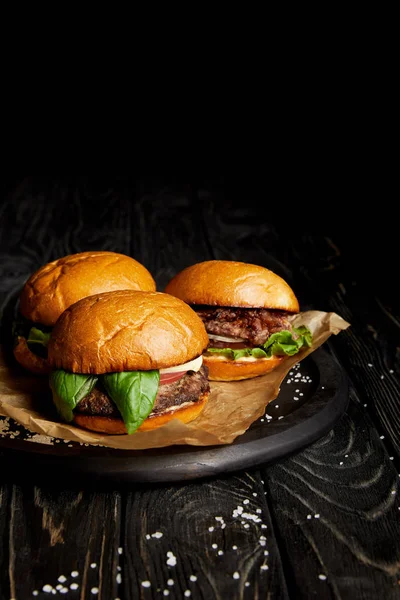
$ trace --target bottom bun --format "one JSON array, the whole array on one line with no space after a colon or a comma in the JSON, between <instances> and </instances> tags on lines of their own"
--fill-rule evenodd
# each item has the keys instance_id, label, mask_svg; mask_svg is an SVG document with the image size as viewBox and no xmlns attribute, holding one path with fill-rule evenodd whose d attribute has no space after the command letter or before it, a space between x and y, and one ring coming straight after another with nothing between
<instances>
[{"instance_id":1,"label":"bottom bun","mask_svg":"<svg viewBox=\"0 0 400 600\"><path fill-rule=\"evenodd\" d=\"M270 358L262 358L251 361L245 361L225 359L215 356L211 356L203 355L203 364L207 366L209 371L208 380L221 381L233 381L251 378L263 375L275 369L282 361L286 357L280 356L273 356Z\"/></svg>"},{"instance_id":2,"label":"bottom bun","mask_svg":"<svg viewBox=\"0 0 400 600\"><path fill-rule=\"evenodd\" d=\"M202 411L209 397L209 392L202 394L197 402L191 403L175 409L166 411L158 415L152 417L148 417L137 430L140 432L149 431L160 427L175 418L186 424L195 419ZM128 434L122 419L107 417L82 414L78 413L74 415L74 423L83 428L94 431L109 434Z\"/></svg>"}]
</instances>

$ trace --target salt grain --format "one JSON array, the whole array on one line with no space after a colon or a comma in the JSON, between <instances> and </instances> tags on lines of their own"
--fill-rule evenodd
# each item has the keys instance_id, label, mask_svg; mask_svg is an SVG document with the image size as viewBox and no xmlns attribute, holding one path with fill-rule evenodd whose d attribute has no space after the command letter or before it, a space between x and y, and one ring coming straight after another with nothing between
<instances>
[{"instance_id":1,"label":"salt grain","mask_svg":"<svg viewBox=\"0 0 400 600\"><path fill-rule=\"evenodd\" d=\"M97 587L93 587L92 589L91 587L91 593L94 595L98 594L99 590Z\"/></svg>"},{"instance_id":2,"label":"salt grain","mask_svg":"<svg viewBox=\"0 0 400 600\"><path fill-rule=\"evenodd\" d=\"M314 517L315 519L319 519L320 518L320 514L315 514Z\"/></svg>"},{"instance_id":3,"label":"salt grain","mask_svg":"<svg viewBox=\"0 0 400 600\"><path fill-rule=\"evenodd\" d=\"M225 553L221 550L219 550L218 553L219 556L223 555Z\"/></svg>"},{"instance_id":4,"label":"salt grain","mask_svg":"<svg viewBox=\"0 0 400 600\"><path fill-rule=\"evenodd\" d=\"M245 582L245 587L249 587L250 585L250 583L249 582Z\"/></svg>"},{"instance_id":5,"label":"salt grain","mask_svg":"<svg viewBox=\"0 0 400 600\"><path fill-rule=\"evenodd\" d=\"M151 533L151 537L158 539L162 537L163 537L163 533L161 532L156 532L152 534Z\"/></svg>"},{"instance_id":6,"label":"salt grain","mask_svg":"<svg viewBox=\"0 0 400 600\"><path fill-rule=\"evenodd\" d=\"M208 528L209 533L210 532L213 532L214 531L214 527L212 526Z\"/></svg>"},{"instance_id":7,"label":"salt grain","mask_svg":"<svg viewBox=\"0 0 400 600\"><path fill-rule=\"evenodd\" d=\"M69 589L67 587L63 587L59 590L60 592L60 593L64 594L68 593Z\"/></svg>"},{"instance_id":8,"label":"salt grain","mask_svg":"<svg viewBox=\"0 0 400 600\"><path fill-rule=\"evenodd\" d=\"M97 564L93 562L94 563L91 563L90 567L92 568L96 568Z\"/></svg>"},{"instance_id":9,"label":"salt grain","mask_svg":"<svg viewBox=\"0 0 400 600\"><path fill-rule=\"evenodd\" d=\"M117 573L116 578L116 580L117 584L121 584L122 582L122 578L121 573Z\"/></svg>"},{"instance_id":10,"label":"salt grain","mask_svg":"<svg viewBox=\"0 0 400 600\"><path fill-rule=\"evenodd\" d=\"M121 555L122 555L123 551L123 549L124 548L120 547L118 549L118 554Z\"/></svg>"},{"instance_id":11,"label":"salt grain","mask_svg":"<svg viewBox=\"0 0 400 600\"><path fill-rule=\"evenodd\" d=\"M170 566L176 566L177 562L176 558L173 554L172 552L167 552L167 556L168 558L166 562L167 565Z\"/></svg>"},{"instance_id":12,"label":"salt grain","mask_svg":"<svg viewBox=\"0 0 400 600\"><path fill-rule=\"evenodd\" d=\"M75 578L76 577L80 574L79 573L78 571L72 571L71 574L71 576Z\"/></svg>"},{"instance_id":13,"label":"salt grain","mask_svg":"<svg viewBox=\"0 0 400 600\"><path fill-rule=\"evenodd\" d=\"M269 569L268 565L261 565L260 570L267 570Z\"/></svg>"},{"instance_id":14,"label":"salt grain","mask_svg":"<svg viewBox=\"0 0 400 600\"><path fill-rule=\"evenodd\" d=\"M79 589L77 588L79 587L77 583L73 583L70 585L70 589L73 590Z\"/></svg>"},{"instance_id":15,"label":"salt grain","mask_svg":"<svg viewBox=\"0 0 400 600\"><path fill-rule=\"evenodd\" d=\"M197 576L193 575L190 575L190 581L194 582L197 581Z\"/></svg>"},{"instance_id":16,"label":"salt grain","mask_svg":"<svg viewBox=\"0 0 400 600\"><path fill-rule=\"evenodd\" d=\"M324 580L323 581L327 579L327 576L323 574L319 574L319 576L318 576L320 580Z\"/></svg>"},{"instance_id":17,"label":"salt grain","mask_svg":"<svg viewBox=\"0 0 400 600\"><path fill-rule=\"evenodd\" d=\"M215 549L219 548L218 547L218 546L215 542L213 545L212 543L212 548Z\"/></svg>"},{"instance_id":18,"label":"salt grain","mask_svg":"<svg viewBox=\"0 0 400 600\"><path fill-rule=\"evenodd\" d=\"M35 596L37 596L39 594L38 590L35 590L31 593Z\"/></svg>"},{"instance_id":19,"label":"salt grain","mask_svg":"<svg viewBox=\"0 0 400 600\"><path fill-rule=\"evenodd\" d=\"M168 589L164 589L163 591L163 595L166 596L168 596L170 593Z\"/></svg>"},{"instance_id":20,"label":"salt grain","mask_svg":"<svg viewBox=\"0 0 400 600\"><path fill-rule=\"evenodd\" d=\"M383 435L381 435L380 438L382 440L386 437Z\"/></svg>"},{"instance_id":21,"label":"salt grain","mask_svg":"<svg viewBox=\"0 0 400 600\"><path fill-rule=\"evenodd\" d=\"M186 591L185 589L184 596L186 597L190 597L191 595L191 591L187 589Z\"/></svg>"},{"instance_id":22,"label":"salt grain","mask_svg":"<svg viewBox=\"0 0 400 600\"><path fill-rule=\"evenodd\" d=\"M147 580L141 582L142 587L148 588L151 587L151 582Z\"/></svg>"},{"instance_id":23,"label":"salt grain","mask_svg":"<svg viewBox=\"0 0 400 600\"><path fill-rule=\"evenodd\" d=\"M243 500L243 504L245 505L249 504L250 501L248 499L244 499L246 500Z\"/></svg>"},{"instance_id":24,"label":"salt grain","mask_svg":"<svg viewBox=\"0 0 400 600\"><path fill-rule=\"evenodd\" d=\"M311 513L310 515L309 513L307 516L307 520L308 518L310 520L312 517Z\"/></svg>"},{"instance_id":25,"label":"salt grain","mask_svg":"<svg viewBox=\"0 0 400 600\"><path fill-rule=\"evenodd\" d=\"M58 578L58 580L60 583L64 583L67 579L64 575L60 575Z\"/></svg>"},{"instance_id":26,"label":"salt grain","mask_svg":"<svg viewBox=\"0 0 400 600\"><path fill-rule=\"evenodd\" d=\"M237 545L233 545L232 548L233 550L237 550Z\"/></svg>"},{"instance_id":27,"label":"salt grain","mask_svg":"<svg viewBox=\"0 0 400 600\"><path fill-rule=\"evenodd\" d=\"M373 364L369 363L368 362L368 367L373 367Z\"/></svg>"},{"instance_id":28,"label":"salt grain","mask_svg":"<svg viewBox=\"0 0 400 600\"><path fill-rule=\"evenodd\" d=\"M174 580L172 579L168 579L167 581L167 585L169 586L173 586L174 584Z\"/></svg>"},{"instance_id":29,"label":"salt grain","mask_svg":"<svg viewBox=\"0 0 400 600\"><path fill-rule=\"evenodd\" d=\"M234 572L236 573L233 573L233 579L238 579L240 578L240 574L238 572Z\"/></svg>"},{"instance_id":30,"label":"salt grain","mask_svg":"<svg viewBox=\"0 0 400 600\"><path fill-rule=\"evenodd\" d=\"M52 590L53 589L51 585L47 584L42 587L43 592L50 593Z\"/></svg>"}]
</instances>

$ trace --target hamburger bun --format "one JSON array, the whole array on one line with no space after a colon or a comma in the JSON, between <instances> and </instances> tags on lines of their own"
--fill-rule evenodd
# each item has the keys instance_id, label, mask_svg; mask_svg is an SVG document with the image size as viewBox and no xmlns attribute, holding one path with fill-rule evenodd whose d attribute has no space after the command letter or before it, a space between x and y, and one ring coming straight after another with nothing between
<instances>
[{"instance_id":1,"label":"hamburger bun","mask_svg":"<svg viewBox=\"0 0 400 600\"><path fill-rule=\"evenodd\" d=\"M167 285L165 292L175 296L189 304L200 305L262 308L282 310L293 313L299 312L299 303L291 287L278 275L266 268L251 264L241 262L218 260L200 262L186 268L176 275Z\"/></svg>"},{"instance_id":2,"label":"hamburger bun","mask_svg":"<svg viewBox=\"0 0 400 600\"><path fill-rule=\"evenodd\" d=\"M129 256L107 251L93 251L69 255L44 265L32 275L25 284L20 297L20 312L28 320L47 326L53 326L59 317L69 306L83 298L90 295L124 289L150 291L155 291L156 286L152 276L144 266Z\"/></svg>"},{"instance_id":3,"label":"hamburger bun","mask_svg":"<svg viewBox=\"0 0 400 600\"><path fill-rule=\"evenodd\" d=\"M124 290L95 295L83 299L69 307L61 316L53 329L48 348L48 360L51 367L56 369L60 368L74 373L97 374L112 372L161 369L186 363L201 355L208 343L208 337L202 321L190 307L179 299L164 293Z\"/></svg>"},{"instance_id":4,"label":"hamburger bun","mask_svg":"<svg viewBox=\"0 0 400 600\"><path fill-rule=\"evenodd\" d=\"M273 356L270 358L261 358L249 360L240 359L238 360L228 359L214 355L209 355L205 354L202 361L209 371L209 379L216 381L233 381L242 380L264 375L275 369L285 358L281 356Z\"/></svg>"}]
</instances>

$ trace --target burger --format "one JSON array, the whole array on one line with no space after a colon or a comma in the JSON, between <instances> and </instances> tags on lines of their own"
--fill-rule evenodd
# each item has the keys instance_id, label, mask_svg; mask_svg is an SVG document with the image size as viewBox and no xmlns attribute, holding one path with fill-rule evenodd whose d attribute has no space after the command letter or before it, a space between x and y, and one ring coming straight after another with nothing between
<instances>
[{"instance_id":1,"label":"burger","mask_svg":"<svg viewBox=\"0 0 400 600\"><path fill-rule=\"evenodd\" d=\"M93 251L69 255L44 265L29 277L22 290L19 302L19 310L14 325L14 357L25 369L38 374L50 372L47 360L47 346L51 330L58 318L66 308L84 297L103 292L125 289L149 291L155 291L156 286L152 276L144 266L129 256L107 251Z\"/></svg>"},{"instance_id":2,"label":"burger","mask_svg":"<svg viewBox=\"0 0 400 600\"><path fill-rule=\"evenodd\" d=\"M51 367L50 384L56 409L63 420L87 429L108 434L123 434L156 429L174 418L186 423L196 418L205 406L210 390L202 355L208 344L208 337L202 321L190 307L179 299L160 292L147 292L124 290L95 295L81 300L66 309L58 320L51 334L48 349L48 362Z\"/></svg>"},{"instance_id":3,"label":"burger","mask_svg":"<svg viewBox=\"0 0 400 600\"><path fill-rule=\"evenodd\" d=\"M242 262L213 260L195 264L178 273L167 285L165 292L179 298L190 305L202 320L208 333L209 343L203 357L204 363L209 368L209 379L228 381L247 379L265 374L273 370L288 356L294 355L306 346L311 346L312 340L311 332L306 326L292 327L291 318L299 312L299 303L293 291L285 280L267 268Z\"/></svg>"}]
</instances>

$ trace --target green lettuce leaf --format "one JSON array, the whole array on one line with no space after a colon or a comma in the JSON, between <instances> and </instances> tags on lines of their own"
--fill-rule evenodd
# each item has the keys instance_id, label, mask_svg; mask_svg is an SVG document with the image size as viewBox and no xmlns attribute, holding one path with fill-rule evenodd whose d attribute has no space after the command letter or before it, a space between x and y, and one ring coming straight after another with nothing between
<instances>
[{"instance_id":1,"label":"green lettuce leaf","mask_svg":"<svg viewBox=\"0 0 400 600\"><path fill-rule=\"evenodd\" d=\"M39 344L46 348L48 344L50 336L50 333L46 333L41 330L40 329L35 327L31 327L31 328L28 335L27 342L29 344Z\"/></svg>"},{"instance_id":2,"label":"green lettuce leaf","mask_svg":"<svg viewBox=\"0 0 400 600\"><path fill-rule=\"evenodd\" d=\"M207 352L218 354L224 356L229 359L236 360L243 357L251 356L255 358L268 358L275 355L287 355L291 356L297 353L304 346L311 347L312 343L312 332L305 326L301 326L293 329L293 332L286 330L281 331L271 335L262 347L246 348L237 350L229 348L208 348Z\"/></svg>"},{"instance_id":3,"label":"green lettuce leaf","mask_svg":"<svg viewBox=\"0 0 400 600\"><path fill-rule=\"evenodd\" d=\"M70 422L73 420L73 411L79 402L87 395L91 392L99 377L91 375L70 373L60 369L53 371L50 375L50 384L53 394L53 401L60 415L65 421Z\"/></svg>"},{"instance_id":4,"label":"green lettuce leaf","mask_svg":"<svg viewBox=\"0 0 400 600\"><path fill-rule=\"evenodd\" d=\"M132 434L140 426L150 413L153 408L159 385L160 374L158 370L150 371L134 371L106 374L102 376L102 382L108 394L116 405L124 421L128 434Z\"/></svg>"},{"instance_id":5,"label":"green lettuce leaf","mask_svg":"<svg viewBox=\"0 0 400 600\"><path fill-rule=\"evenodd\" d=\"M268 356L270 357L274 355L287 355L291 356L299 352L300 349L304 346L311 347L312 341L312 335L310 330L304 326L293 329L293 332L286 330L281 331L271 335L265 343L263 347Z\"/></svg>"}]
</instances>

